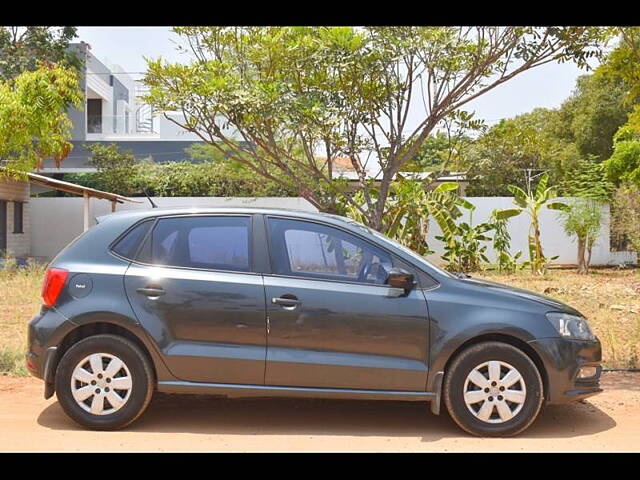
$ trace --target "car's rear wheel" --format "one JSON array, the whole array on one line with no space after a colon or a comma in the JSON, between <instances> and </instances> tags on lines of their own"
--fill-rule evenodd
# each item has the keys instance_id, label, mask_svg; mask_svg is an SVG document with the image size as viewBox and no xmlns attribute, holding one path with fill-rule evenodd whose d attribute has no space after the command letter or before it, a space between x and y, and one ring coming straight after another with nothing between
<instances>
[{"instance_id":1,"label":"car's rear wheel","mask_svg":"<svg viewBox=\"0 0 640 480\"><path fill-rule=\"evenodd\" d=\"M498 342L484 342L471 346L457 355L446 373L443 389L444 400L451 417L462 428L472 434L482 436L510 436L518 434L528 428L538 415L543 402L543 386L540 374L535 364L523 351L509 344Z\"/></svg>"},{"instance_id":2,"label":"car's rear wheel","mask_svg":"<svg viewBox=\"0 0 640 480\"><path fill-rule=\"evenodd\" d=\"M139 417L147 407L153 394L154 378L150 363L140 348L127 339L114 335L105 334L88 337L75 344L65 353L58 366L56 376L56 393L63 410L75 421L81 425L92 429L105 430L113 430L125 427Z\"/></svg>"}]
</instances>

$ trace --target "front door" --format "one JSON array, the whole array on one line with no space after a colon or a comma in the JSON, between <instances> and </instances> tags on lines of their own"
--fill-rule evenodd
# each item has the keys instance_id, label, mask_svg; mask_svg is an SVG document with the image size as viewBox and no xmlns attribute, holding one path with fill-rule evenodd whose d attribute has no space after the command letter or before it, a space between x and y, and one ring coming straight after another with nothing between
<instances>
[{"instance_id":1,"label":"front door","mask_svg":"<svg viewBox=\"0 0 640 480\"><path fill-rule=\"evenodd\" d=\"M178 216L159 219L143 246L136 262L132 263L125 275L125 286L128 297L140 322L155 340L163 354L167 367L179 379L188 381L218 383L264 384L266 346L266 315L262 276L252 272L251 231L251 216Z\"/></svg>"},{"instance_id":2,"label":"front door","mask_svg":"<svg viewBox=\"0 0 640 480\"><path fill-rule=\"evenodd\" d=\"M421 290L415 289L406 297L403 290L392 288L384 284L388 271L397 261L390 253L344 230L320 223L270 216L268 223L273 274L264 276L269 328L265 384L269 385L359 389L425 391L428 366L428 317L426 300Z\"/></svg>"}]
</instances>

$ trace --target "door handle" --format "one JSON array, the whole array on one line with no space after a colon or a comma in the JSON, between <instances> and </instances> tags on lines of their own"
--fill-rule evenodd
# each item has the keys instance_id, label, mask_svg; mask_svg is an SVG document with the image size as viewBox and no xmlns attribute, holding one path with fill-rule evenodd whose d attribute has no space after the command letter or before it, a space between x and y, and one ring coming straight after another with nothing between
<instances>
[{"instance_id":1,"label":"door handle","mask_svg":"<svg viewBox=\"0 0 640 480\"><path fill-rule=\"evenodd\" d=\"M295 309L301 302L294 296L288 297L272 297L272 303L274 304L281 305L283 308L291 310Z\"/></svg>"},{"instance_id":2,"label":"door handle","mask_svg":"<svg viewBox=\"0 0 640 480\"><path fill-rule=\"evenodd\" d=\"M164 289L160 288L149 287L146 287L142 288L138 288L136 291L141 294L145 295L149 297L157 297L165 294L166 293Z\"/></svg>"}]
</instances>

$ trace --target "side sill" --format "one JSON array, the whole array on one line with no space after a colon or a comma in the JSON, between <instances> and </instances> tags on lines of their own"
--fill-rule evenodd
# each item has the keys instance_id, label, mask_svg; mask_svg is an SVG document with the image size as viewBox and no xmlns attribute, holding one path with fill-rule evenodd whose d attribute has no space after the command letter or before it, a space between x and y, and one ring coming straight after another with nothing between
<instances>
[{"instance_id":1,"label":"side sill","mask_svg":"<svg viewBox=\"0 0 640 480\"><path fill-rule=\"evenodd\" d=\"M436 397L436 393L426 392L347 389L339 389L295 387L209 383L203 383L180 381L160 381L157 385L157 391L167 393L221 395L232 398L243 397L280 397L313 398L354 399L380 400L430 401Z\"/></svg>"}]
</instances>

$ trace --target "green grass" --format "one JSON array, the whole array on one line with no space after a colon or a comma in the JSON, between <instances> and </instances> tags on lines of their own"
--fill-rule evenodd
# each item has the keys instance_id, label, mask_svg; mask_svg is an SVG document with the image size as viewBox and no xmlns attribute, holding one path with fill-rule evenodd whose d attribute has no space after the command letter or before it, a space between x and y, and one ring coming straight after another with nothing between
<instances>
[{"instance_id":1,"label":"green grass","mask_svg":"<svg viewBox=\"0 0 640 480\"><path fill-rule=\"evenodd\" d=\"M0 348L0 374L10 374L14 376L28 376L29 374L24 364L24 351L11 348Z\"/></svg>"},{"instance_id":2,"label":"green grass","mask_svg":"<svg viewBox=\"0 0 640 480\"><path fill-rule=\"evenodd\" d=\"M0 270L0 373L7 373L18 376L28 375L24 362L24 355L27 345L27 323L39 309L41 302L40 295L45 266L35 264L24 267L18 268L10 261L5 264L5 269Z\"/></svg>"},{"instance_id":3,"label":"green grass","mask_svg":"<svg viewBox=\"0 0 640 480\"><path fill-rule=\"evenodd\" d=\"M550 270L545 276L533 276L527 271L506 275L488 271L479 272L472 275L530 290L555 298L574 307L586 316L592 329L602 343L604 366L611 368L640 368L640 269L612 269L592 269L588 275L579 275L572 270Z\"/></svg>"}]
</instances>

